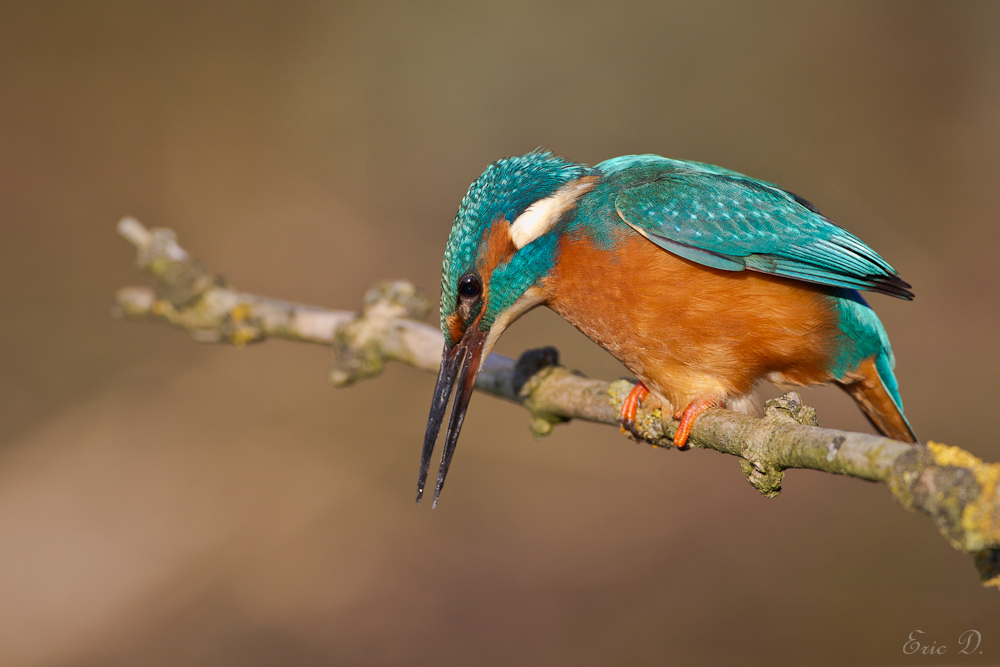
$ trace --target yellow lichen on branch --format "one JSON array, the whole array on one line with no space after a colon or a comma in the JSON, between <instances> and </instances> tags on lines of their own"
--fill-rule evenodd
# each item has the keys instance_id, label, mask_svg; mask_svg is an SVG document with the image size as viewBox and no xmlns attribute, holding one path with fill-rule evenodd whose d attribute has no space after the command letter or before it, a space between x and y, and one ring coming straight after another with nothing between
<instances>
[{"instance_id":1,"label":"yellow lichen on branch","mask_svg":"<svg viewBox=\"0 0 1000 667\"><path fill-rule=\"evenodd\" d=\"M963 449L929 441L927 447L937 465L970 470L979 488L979 496L965 504L962 513L962 526L967 536L965 548L971 551L977 551L1000 542L1000 478L1000 463L986 463Z\"/></svg>"}]
</instances>

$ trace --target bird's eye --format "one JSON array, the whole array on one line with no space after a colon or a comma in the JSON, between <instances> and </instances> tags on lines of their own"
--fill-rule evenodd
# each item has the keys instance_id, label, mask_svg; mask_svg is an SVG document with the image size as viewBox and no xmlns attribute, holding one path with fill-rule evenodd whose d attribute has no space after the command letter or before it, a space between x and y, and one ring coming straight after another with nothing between
<instances>
[{"instance_id":1,"label":"bird's eye","mask_svg":"<svg viewBox=\"0 0 1000 667\"><path fill-rule=\"evenodd\" d=\"M482 285L480 279L476 276L472 274L468 274L459 281L458 291L461 297L469 299L474 299L479 297L482 291Z\"/></svg>"}]
</instances>

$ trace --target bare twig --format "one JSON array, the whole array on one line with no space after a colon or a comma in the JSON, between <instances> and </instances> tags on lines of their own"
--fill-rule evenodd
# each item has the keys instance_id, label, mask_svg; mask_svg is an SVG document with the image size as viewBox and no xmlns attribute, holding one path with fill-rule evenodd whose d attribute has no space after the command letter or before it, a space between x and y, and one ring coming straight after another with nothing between
<instances>
[{"instance_id":1,"label":"bare twig","mask_svg":"<svg viewBox=\"0 0 1000 667\"><path fill-rule=\"evenodd\" d=\"M973 555L984 585L1000 588L1000 464L985 463L964 450L932 442L915 446L873 435L817 427L815 414L794 392L768 402L764 418L754 418L720 409L709 410L696 422L688 443L736 456L749 482L767 497L779 494L784 469L807 468L884 483L905 507L928 514L955 548ZM336 351L329 378L337 387L378 374L388 359L437 373L444 338L437 329L419 321L431 311L430 300L407 281L382 283L370 291L360 312L335 311L242 293L227 286L222 278L209 272L178 245L172 230L147 229L130 217L119 222L119 233L138 248L137 266L156 277L158 288L128 287L118 291L113 313L118 318L160 321L189 331L197 340L242 345L272 337L329 345ZM586 378L559 365L554 348L528 351L518 360L491 354L477 380L476 388L525 406L531 416L531 429L540 436L550 432L554 424L575 418L617 426L620 405L633 385L624 379L611 383ZM645 440L654 445L669 445L677 424L654 411L640 411L637 427Z\"/></svg>"}]
</instances>

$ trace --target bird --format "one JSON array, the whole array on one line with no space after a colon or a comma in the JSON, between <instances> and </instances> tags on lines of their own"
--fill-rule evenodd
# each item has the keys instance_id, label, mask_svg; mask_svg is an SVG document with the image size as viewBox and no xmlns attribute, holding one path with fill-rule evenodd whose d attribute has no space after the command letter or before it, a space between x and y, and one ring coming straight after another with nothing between
<instances>
[{"instance_id":1,"label":"bird","mask_svg":"<svg viewBox=\"0 0 1000 667\"><path fill-rule=\"evenodd\" d=\"M845 390L880 434L912 444L918 441L903 411L890 343L883 325L859 292L868 291L912 301L912 289L885 260L854 235L829 221L811 202L776 185L722 167L649 154L615 157L591 167L541 150L495 161L469 186L454 220L443 256L440 323L445 342L424 439L418 481L417 504L421 501L435 444L453 391L454 395L434 496L437 505L480 368L505 328L537 306L547 306L622 362L638 379L621 408L622 427L641 440L634 423L638 406L657 407L681 420L672 443L684 449L696 418L712 407L750 410L755 384L766 379L781 387L833 383Z\"/></svg>"}]
</instances>

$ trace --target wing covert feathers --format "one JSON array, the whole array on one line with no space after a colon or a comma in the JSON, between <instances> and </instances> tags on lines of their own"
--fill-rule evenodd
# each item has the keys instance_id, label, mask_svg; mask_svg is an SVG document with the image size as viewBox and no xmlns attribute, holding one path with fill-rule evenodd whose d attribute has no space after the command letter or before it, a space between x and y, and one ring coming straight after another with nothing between
<instances>
[{"instance_id":1,"label":"wing covert feathers","mask_svg":"<svg viewBox=\"0 0 1000 667\"><path fill-rule=\"evenodd\" d=\"M713 268L728 270L747 269L824 285L877 292L904 299L913 299L910 287L885 260L858 238L827 220L808 202L775 186L725 170L709 171L700 165L663 159L665 163L643 162L641 168L650 173L649 178L627 185L615 198L615 209L623 221L654 243L672 253ZM659 165L658 172L649 165Z\"/></svg>"}]
</instances>

